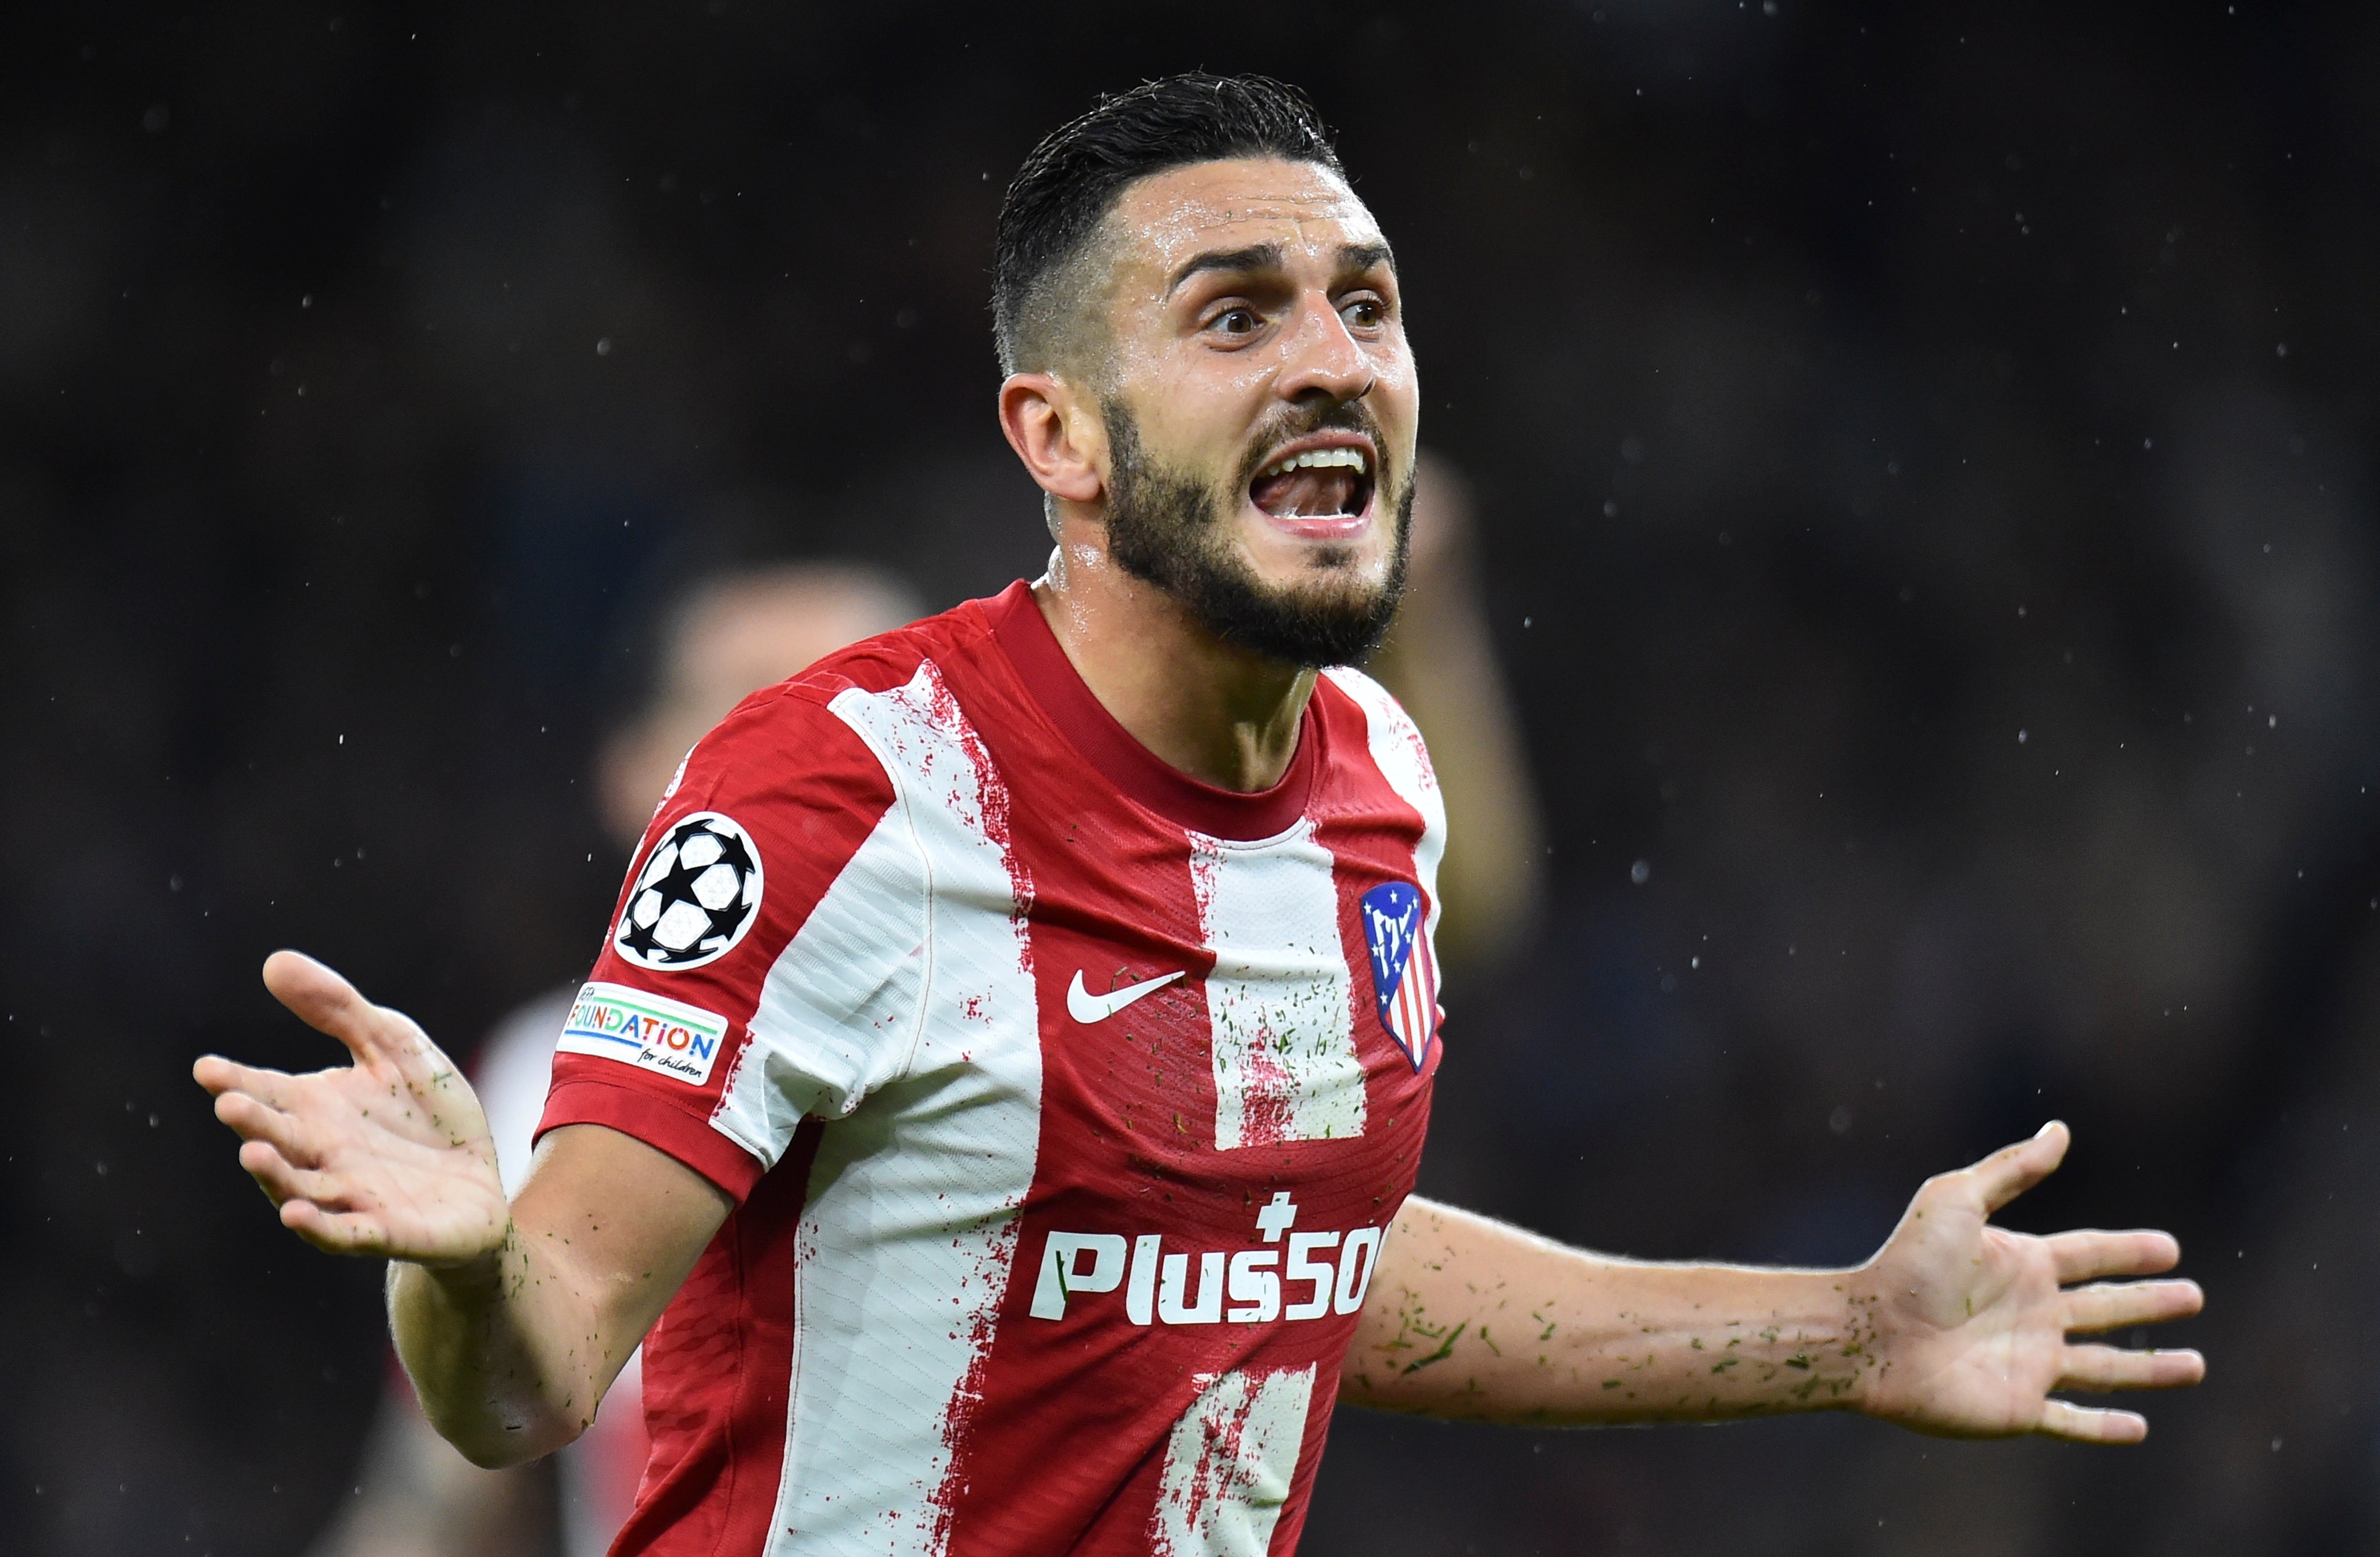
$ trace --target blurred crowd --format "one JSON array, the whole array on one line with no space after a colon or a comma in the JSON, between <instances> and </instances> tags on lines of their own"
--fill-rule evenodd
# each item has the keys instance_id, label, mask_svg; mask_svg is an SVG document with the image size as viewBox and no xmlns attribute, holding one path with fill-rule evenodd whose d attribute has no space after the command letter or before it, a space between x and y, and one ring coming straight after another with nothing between
<instances>
[{"instance_id":1,"label":"blurred crowd","mask_svg":"<svg viewBox=\"0 0 2380 1557\"><path fill-rule=\"evenodd\" d=\"M634 833L687 740L735 698L846 639L1038 572L1048 547L1035 493L997 438L986 293L992 212L1024 150L1099 91L1188 65L1271 70L1313 91L1397 249L1428 398L1414 595L1378 664L1429 736L1456 814L1447 870L1447 1051L1422 1188L1592 1247L1649 1257L1851 1262L1873 1249L1920 1178L2063 1116L2076 1151L2010 1222L2170 1226L2210 1307L2173 1337L2210 1356L2203 1389L2155 1402L2142 1449L1931 1442L1843 1418L1617 1434L1466 1429L1340 1413L1305 1552L2335 1553L2380 1546L2380 538L2370 460L2380 337L2380 21L2357 7L1826 6L1786 0L1223 8L1035 14L917 5L794 12L714 1L703 7L34 9L0 18L0 588L8 653L0 847L27 872L0 907L0 1028L24 1062L0 1179L0 1548L37 1553L582 1551L606 1515L604 1471L565 1465L488 1481L426 1438L386 1357L375 1267L314 1256L276 1227L187 1075L204 1049L302 1068L337 1057L265 998L254 970L274 945L305 946L533 1099L541 1003L590 962Z\"/></svg>"}]
</instances>

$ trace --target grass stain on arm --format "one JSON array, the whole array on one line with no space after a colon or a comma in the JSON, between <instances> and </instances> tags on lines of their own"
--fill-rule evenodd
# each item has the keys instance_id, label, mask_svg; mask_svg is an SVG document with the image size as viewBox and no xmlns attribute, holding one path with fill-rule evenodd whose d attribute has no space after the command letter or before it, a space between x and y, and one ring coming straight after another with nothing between
<instances>
[{"instance_id":1,"label":"grass stain on arm","mask_svg":"<svg viewBox=\"0 0 2380 1557\"><path fill-rule=\"evenodd\" d=\"M1456 1342L1468 1325L1466 1321L1458 1325L1447 1335L1435 1352L1413 1361L1402 1368L1402 1374L1407 1375L1444 1359L1451 1355Z\"/></svg>"}]
</instances>

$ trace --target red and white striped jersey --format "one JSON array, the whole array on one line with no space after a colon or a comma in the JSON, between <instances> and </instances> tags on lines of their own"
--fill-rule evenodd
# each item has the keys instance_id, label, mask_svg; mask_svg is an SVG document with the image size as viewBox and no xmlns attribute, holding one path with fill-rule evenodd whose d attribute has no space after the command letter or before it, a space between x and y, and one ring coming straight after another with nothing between
<instances>
[{"instance_id":1,"label":"red and white striped jersey","mask_svg":"<svg viewBox=\"0 0 2380 1557\"><path fill-rule=\"evenodd\" d=\"M1296 1543L1341 1372L1384 1233L1414 1183L1439 1052L1431 936L1444 814L1422 741L1392 699L1359 673L1325 672L1307 708L1289 772L1271 791L1239 795L1196 783L1142 748L1088 692L1022 585L849 649L744 703L692 751L650 827L601 956L565 1028L542 1127L594 1122L631 1134L703 1173L739 1202L645 1344L650 1461L617 1553L1286 1554Z\"/></svg>"}]
</instances>

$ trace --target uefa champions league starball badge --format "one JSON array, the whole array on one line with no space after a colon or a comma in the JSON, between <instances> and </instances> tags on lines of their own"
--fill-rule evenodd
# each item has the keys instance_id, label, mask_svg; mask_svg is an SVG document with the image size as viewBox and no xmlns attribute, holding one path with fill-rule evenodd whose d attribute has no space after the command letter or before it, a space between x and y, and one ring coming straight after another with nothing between
<instances>
[{"instance_id":1,"label":"uefa champions league starball badge","mask_svg":"<svg viewBox=\"0 0 2380 1557\"><path fill-rule=\"evenodd\" d=\"M638 874L613 935L613 947L622 956L641 967L660 971L682 971L712 962L738 943L757 918L763 891L762 861L747 833L734 820L714 811L682 818L663 833Z\"/></svg>"}]
</instances>

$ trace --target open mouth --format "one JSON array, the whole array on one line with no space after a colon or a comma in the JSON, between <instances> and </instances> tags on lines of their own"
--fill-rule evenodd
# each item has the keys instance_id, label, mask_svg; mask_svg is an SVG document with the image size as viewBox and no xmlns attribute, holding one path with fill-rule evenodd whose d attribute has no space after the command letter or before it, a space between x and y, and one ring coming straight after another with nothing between
<instances>
[{"instance_id":1,"label":"open mouth","mask_svg":"<svg viewBox=\"0 0 2380 1557\"><path fill-rule=\"evenodd\" d=\"M1256 506L1276 520L1338 521L1342 527L1359 520L1370 510L1376 476L1371 452L1354 445L1309 448L1281 457L1260 470L1250 483L1249 497Z\"/></svg>"}]
</instances>

